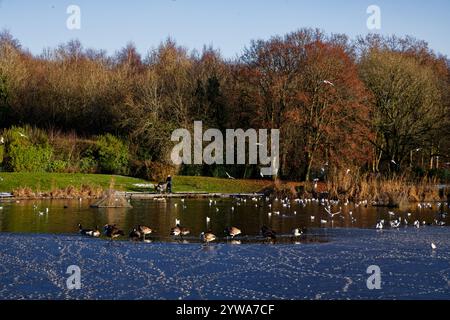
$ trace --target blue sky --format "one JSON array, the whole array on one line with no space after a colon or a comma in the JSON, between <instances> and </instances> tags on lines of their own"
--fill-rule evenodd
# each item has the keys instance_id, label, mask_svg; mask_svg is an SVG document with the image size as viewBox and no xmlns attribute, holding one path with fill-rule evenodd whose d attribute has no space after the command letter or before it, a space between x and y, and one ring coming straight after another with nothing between
<instances>
[{"instance_id":1,"label":"blue sky","mask_svg":"<svg viewBox=\"0 0 450 320\"><path fill-rule=\"evenodd\" d=\"M434 50L450 56L450 21L449 17L450 1L446 0L254 0L132 0L125 1L107 0L0 0L0 28L8 28L23 45L34 53L40 53L43 48L56 46L71 39L80 39L84 46L107 50L110 55L132 40L143 54L169 36L191 49L200 49L206 44L219 48L225 57L236 57L252 39L266 39L273 35L282 34L304 27L318 27L327 32L345 33L351 36L368 33L366 22L368 15L366 11L368 6L374 4L381 8L382 29L378 32L384 34L411 35L427 41ZM81 7L81 30L67 30L66 25L67 15L66 10L71 3Z\"/></svg>"}]
</instances>

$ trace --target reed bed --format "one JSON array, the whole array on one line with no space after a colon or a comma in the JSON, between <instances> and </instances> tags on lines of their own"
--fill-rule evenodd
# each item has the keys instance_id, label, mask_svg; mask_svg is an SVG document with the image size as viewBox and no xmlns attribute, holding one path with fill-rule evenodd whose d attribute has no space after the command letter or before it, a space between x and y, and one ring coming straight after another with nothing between
<instances>
[{"instance_id":1,"label":"reed bed","mask_svg":"<svg viewBox=\"0 0 450 320\"><path fill-rule=\"evenodd\" d=\"M54 188L50 191L41 192L39 191L35 191L28 187L22 188L18 188L14 189L12 193L15 198L22 199L52 198L53 199L76 199L80 198L87 199L97 199L101 197L104 192L103 188L97 186L83 185L79 187L69 186L65 188L60 189L58 188Z\"/></svg>"}]
</instances>

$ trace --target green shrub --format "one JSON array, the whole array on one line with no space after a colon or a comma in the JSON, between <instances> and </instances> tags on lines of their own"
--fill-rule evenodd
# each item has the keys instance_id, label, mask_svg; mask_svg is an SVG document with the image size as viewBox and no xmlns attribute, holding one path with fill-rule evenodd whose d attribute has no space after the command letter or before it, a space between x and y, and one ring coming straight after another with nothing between
<instances>
[{"instance_id":1,"label":"green shrub","mask_svg":"<svg viewBox=\"0 0 450 320\"><path fill-rule=\"evenodd\" d=\"M82 158L81 158L79 162L79 171L82 173L95 173L97 172L98 164L94 157L86 156Z\"/></svg>"},{"instance_id":2,"label":"green shrub","mask_svg":"<svg viewBox=\"0 0 450 320\"><path fill-rule=\"evenodd\" d=\"M60 173L65 173L69 165L68 162L61 160L52 160L50 164L48 170L49 172Z\"/></svg>"},{"instance_id":3,"label":"green shrub","mask_svg":"<svg viewBox=\"0 0 450 320\"><path fill-rule=\"evenodd\" d=\"M0 145L0 166L2 165L4 156L4 146L2 145Z\"/></svg>"},{"instance_id":4,"label":"green shrub","mask_svg":"<svg viewBox=\"0 0 450 320\"><path fill-rule=\"evenodd\" d=\"M105 134L107 135L99 136L96 142L97 152L97 156L99 166L102 172L106 173L121 174L126 174L129 156L128 155L128 147L119 139L110 134Z\"/></svg>"},{"instance_id":5,"label":"green shrub","mask_svg":"<svg viewBox=\"0 0 450 320\"><path fill-rule=\"evenodd\" d=\"M48 170L53 152L45 133L39 130L28 127L22 128L14 127L6 131L6 151L5 164L8 170L16 172L44 172Z\"/></svg>"}]
</instances>

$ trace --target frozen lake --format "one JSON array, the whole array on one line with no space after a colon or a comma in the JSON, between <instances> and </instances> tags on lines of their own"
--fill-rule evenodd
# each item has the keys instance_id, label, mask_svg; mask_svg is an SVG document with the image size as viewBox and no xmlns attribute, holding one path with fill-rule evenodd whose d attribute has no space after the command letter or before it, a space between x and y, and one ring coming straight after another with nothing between
<instances>
[{"instance_id":1,"label":"frozen lake","mask_svg":"<svg viewBox=\"0 0 450 320\"><path fill-rule=\"evenodd\" d=\"M413 228L383 231L356 229L328 229L327 233L330 241L326 243L290 244L252 244L234 245L221 243L205 246L197 243L191 244L114 242L68 235L0 234L0 299L7 299L450 299L450 234L448 228L425 227L417 230ZM77 265L81 271L81 290L68 290L66 285L67 267ZM381 271L381 290L368 290L366 282L369 276L366 272L370 265L378 265ZM437 249L432 251L431 242L437 244Z\"/></svg>"}]
</instances>

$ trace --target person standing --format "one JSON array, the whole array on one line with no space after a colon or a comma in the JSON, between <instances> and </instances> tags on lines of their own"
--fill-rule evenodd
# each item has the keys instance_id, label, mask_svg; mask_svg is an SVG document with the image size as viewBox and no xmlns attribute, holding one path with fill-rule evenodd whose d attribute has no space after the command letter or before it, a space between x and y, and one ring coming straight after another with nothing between
<instances>
[{"instance_id":1,"label":"person standing","mask_svg":"<svg viewBox=\"0 0 450 320\"><path fill-rule=\"evenodd\" d=\"M167 191L168 193L172 193L172 179L171 175L168 175L167 180L166 178L167 187Z\"/></svg>"}]
</instances>

